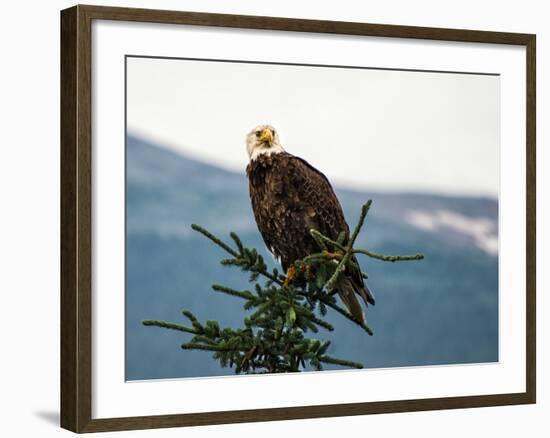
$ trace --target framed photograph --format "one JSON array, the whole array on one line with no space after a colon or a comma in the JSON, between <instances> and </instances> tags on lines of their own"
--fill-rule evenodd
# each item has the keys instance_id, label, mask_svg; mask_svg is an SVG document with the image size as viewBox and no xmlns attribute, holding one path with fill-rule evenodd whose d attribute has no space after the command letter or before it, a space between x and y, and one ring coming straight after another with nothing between
<instances>
[{"instance_id":1,"label":"framed photograph","mask_svg":"<svg viewBox=\"0 0 550 438\"><path fill-rule=\"evenodd\" d=\"M89 6L77 6L61 11L61 426L76 433L536 403L535 302L535 35L391 25Z\"/></svg>"}]
</instances>

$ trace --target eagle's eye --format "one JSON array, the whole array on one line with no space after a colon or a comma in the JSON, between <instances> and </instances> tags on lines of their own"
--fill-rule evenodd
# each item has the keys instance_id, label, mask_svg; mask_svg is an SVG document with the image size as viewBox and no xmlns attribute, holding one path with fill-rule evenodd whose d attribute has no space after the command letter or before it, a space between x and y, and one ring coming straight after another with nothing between
<instances>
[{"instance_id":1,"label":"eagle's eye","mask_svg":"<svg viewBox=\"0 0 550 438\"><path fill-rule=\"evenodd\" d=\"M271 130L273 136L275 136L275 130Z\"/></svg>"},{"instance_id":2,"label":"eagle's eye","mask_svg":"<svg viewBox=\"0 0 550 438\"><path fill-rule=\"evenodd\" d=\"M261 133L262 132L258 130L258 131L255 132L256 137L260 137Z\"/></svg>"}]
</instances>

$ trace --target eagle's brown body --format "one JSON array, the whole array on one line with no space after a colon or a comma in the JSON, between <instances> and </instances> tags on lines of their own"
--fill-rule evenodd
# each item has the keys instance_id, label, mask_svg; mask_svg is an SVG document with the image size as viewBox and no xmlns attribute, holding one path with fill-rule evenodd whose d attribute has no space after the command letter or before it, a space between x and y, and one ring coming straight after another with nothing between
<instances>
[{"instance_id":1,"label":"eagle's brown body","mask_svg":"<svg viewBox=\"0 0 550 438\"><path fill-rule=\"evenodd\" d=\"M320 250L308 230L315 229L335 241L343 230L349 239L349 228L345 220L341 206L327 178L320 172L304 160L282 151L282 153L262 154L248 163L247 170L252 207L259 230L268 248L280 261L285 272L294 262ZM357 269L351 272L346 271L344 282L340 288L349 290L338 292L351 313L359 320L363 320L362 311L355 294L359 294L367 302L374 304L374 299L364 283L361 273Z\"/></svg>"}]
</instances>

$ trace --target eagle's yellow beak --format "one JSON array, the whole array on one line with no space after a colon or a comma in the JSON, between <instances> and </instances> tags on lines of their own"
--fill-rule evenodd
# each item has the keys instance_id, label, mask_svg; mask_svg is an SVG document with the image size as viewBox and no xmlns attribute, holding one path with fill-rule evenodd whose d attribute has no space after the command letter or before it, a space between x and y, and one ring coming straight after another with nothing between
<instances>
[{"instance_id":1,"label":"eagle's yellow beak","mask_svg":"<svg viewBox=\"0 0 550 438\"><path fill-rule=\"evenodd\" d=\"M260 141L265 142L271 143L273 140L273 133L271 129L267 128L263 129L259 138Z\"/></svg>"}]
</instances>

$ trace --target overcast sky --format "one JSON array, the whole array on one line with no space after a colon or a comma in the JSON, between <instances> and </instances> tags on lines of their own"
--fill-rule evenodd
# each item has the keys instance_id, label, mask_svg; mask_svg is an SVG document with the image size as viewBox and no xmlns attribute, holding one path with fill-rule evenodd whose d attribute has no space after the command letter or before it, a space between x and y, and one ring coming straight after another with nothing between
<instances>
[{"instance_id":1,"label":"overcast sky","mask_svg":"<svg viewBox=\"0 0 550 438\"><path fill-rule=\"evenodd\" d=\"M248 160L244 140L246 133L258 124L271 123L278 131L282 145L288 152L303 157L329 177L338 186L397 191L419 191L456 194L497 196L499 185L499 82L498 76L274 65L139 58L127 58L127 114L128 132L196 158L243 172Z\"/></svg>"}]
</instances>

